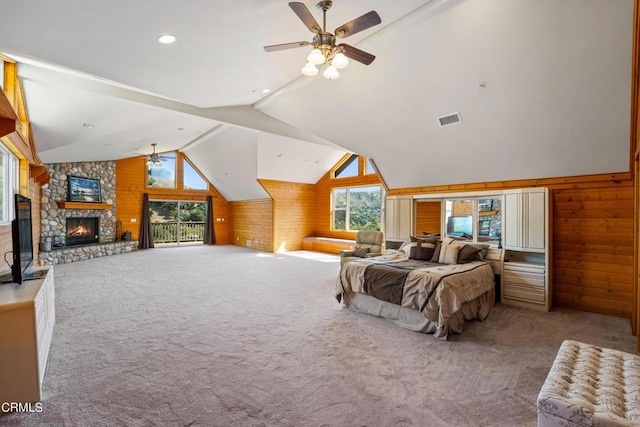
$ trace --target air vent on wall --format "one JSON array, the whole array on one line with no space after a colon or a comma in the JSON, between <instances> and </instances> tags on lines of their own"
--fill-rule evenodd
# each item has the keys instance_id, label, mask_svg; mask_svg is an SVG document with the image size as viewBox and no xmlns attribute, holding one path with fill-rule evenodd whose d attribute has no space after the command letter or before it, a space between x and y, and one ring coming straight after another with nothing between
<instances>
[{"instance_id":1,"label":"air vent on wall","mask_svg":"<svg viewBox=\"0 0 640 427\"><path fill-rule=\"evenodd\" d=\"M461 119L460 114L457 112L455 113L439 117L438 119L440 127L442 127L461 123Z\"/></svg>"}]
</instances>

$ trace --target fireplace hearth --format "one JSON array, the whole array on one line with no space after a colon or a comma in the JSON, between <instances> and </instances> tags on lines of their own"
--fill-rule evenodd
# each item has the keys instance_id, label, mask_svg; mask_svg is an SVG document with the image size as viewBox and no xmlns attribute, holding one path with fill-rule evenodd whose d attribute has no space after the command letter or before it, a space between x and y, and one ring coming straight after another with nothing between
<instances>
[{"instance_id":1,"label":"fireplace hearth","mask_svg":"<svg viewBox=\"0 0 640 427\"><path fill-rule=\"evenodd\" d=\"M99 217L82 217L80 218L66 218L66 247L81 245L97 243L99 242Z\"/></svg>"}]
</instances>

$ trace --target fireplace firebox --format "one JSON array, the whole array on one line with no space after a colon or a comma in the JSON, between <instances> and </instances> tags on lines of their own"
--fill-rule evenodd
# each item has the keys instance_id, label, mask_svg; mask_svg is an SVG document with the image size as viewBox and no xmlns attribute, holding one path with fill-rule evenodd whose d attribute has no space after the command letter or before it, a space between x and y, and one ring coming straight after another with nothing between
<instances>
[{"instance_id":1,"label":"fireplace firebox","mask_svg":"<svg viewBox=\"0 0 640 427\"><path fill-rule=\"evenodd\" d=\"M95 243L99 242L99 217L90 217L86 218L83 217L79 218L66 218L66 247Z\"/></svg>"}]
</instances>

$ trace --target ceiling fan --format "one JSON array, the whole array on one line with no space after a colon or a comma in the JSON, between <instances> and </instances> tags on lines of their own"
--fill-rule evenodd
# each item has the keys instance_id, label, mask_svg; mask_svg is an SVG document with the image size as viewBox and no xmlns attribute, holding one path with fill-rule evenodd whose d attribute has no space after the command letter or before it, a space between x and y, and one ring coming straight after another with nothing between
<instances>
[{"instance_id":1,"label":"ceiling fan","mask_svg":"<svg viewBox=\"0 0 640 427\"><path fill-rule=\"evenodd\" d=\"M147 158L147 166L151 166L160 167L162 166L161 160L165 161L170 159L168 158L170 157L163 156L156 153L156 149L157 143L152 143L153 151Z\"/></svg>"},{"instance_id":2,"label":"ceiling fan","mask_svg":"<svg viewBox=\"0 0 640 427\"><path fill-rule=\"evenodd\" d=\"M329 0L322 0L315 6L323 12L323 24L321 28L304 3L300 2L288 2L289 6L310 31L315 34L311 42L306 41L264 46L265 51L269 52L312 45L313 49L307 58L307 63L302 70L303 75L314 76L318 74L320 65L329 64L323 73L324 78L335 79L339 77L338 69L346 67L349 63L347 57L366 65L372 64L375 56L347 44L336 44L336 38L345 38L381 23L381 19L375 11L371 11L335 29L333 34L326 31L326 13L331 7L333 2Z\"/></svg>"}]
</instances>

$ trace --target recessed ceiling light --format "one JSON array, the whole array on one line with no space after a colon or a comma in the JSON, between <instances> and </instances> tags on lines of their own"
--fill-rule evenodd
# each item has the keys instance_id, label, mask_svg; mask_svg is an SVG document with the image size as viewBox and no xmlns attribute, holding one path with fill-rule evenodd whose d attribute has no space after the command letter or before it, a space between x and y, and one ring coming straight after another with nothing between
<instances>
[{"instance_id":1,"label":"recessed ceiling light","mask_svg":"<svg viewBox=\"0 0 640 427\"><path fill-rule=\"evenodd\" d=\"M94 128L94 125L90 123L86 122L84 124L83 122L83 127L88 128Z\"/></svg>"},{"instance_id":2,"label":"recessed ceiling light","mask_svg":"<svg viewBox=\"0 0 640 427\"><path fill-rule=\"evenodd\" d=\"M270 89L266 88L262 90L262 94L263 93L265 94L270 92Z\"/></svg>"},{"instance_id":3,"label":"recessed ceiling light","mask_svg":"<svg viewBox=\"0 0 640 427\"><path fill-rule=\"evenodd\" d=\"M172 35L168 34L165 34L158 37L158 42L164 44L170 44L175 42L176 41L176 37Z\"/></svg>"}]
</instances>

